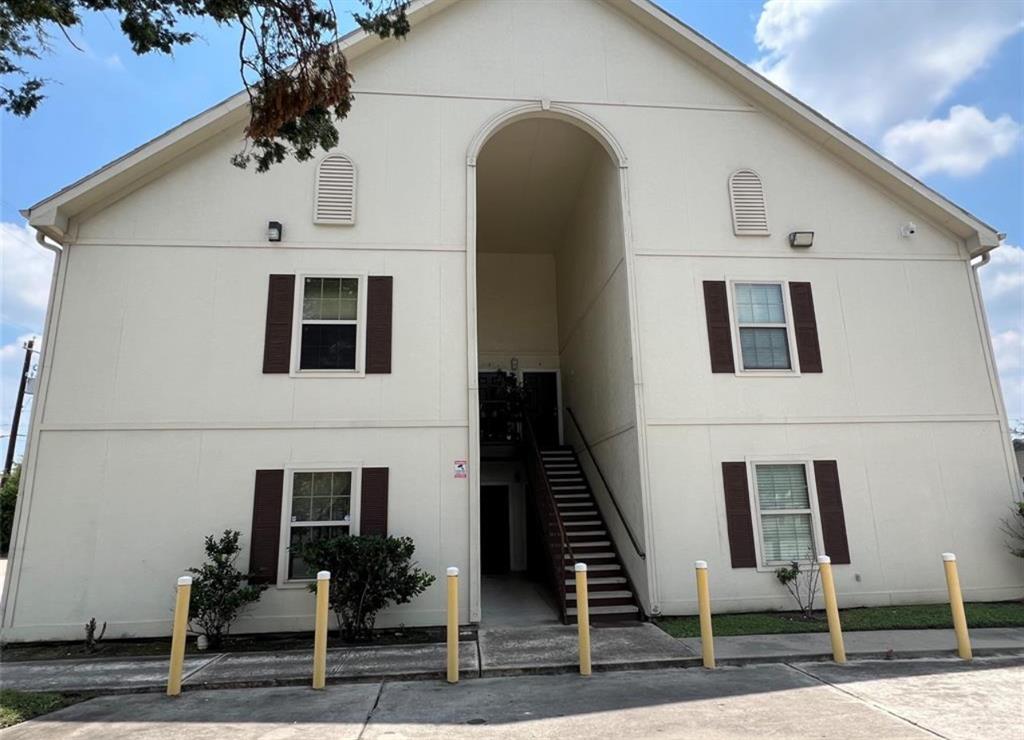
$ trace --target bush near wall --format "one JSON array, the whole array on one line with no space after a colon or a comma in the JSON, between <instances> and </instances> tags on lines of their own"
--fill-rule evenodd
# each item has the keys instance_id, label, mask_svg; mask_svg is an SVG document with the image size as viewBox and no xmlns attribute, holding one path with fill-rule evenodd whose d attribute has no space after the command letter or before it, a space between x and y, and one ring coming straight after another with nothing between
<instances>
[{"instance_id":1,"label":"bush near wall","mask_svg":"<svg viewBox=\"0 0 1024 740\"><path fill-rule=\"evenodd\" d=\"M6 556L9 550L13 526L15 510L20 480L21 466L16 464L0 490L0 556Z\"/></svg>"}]
</instances>

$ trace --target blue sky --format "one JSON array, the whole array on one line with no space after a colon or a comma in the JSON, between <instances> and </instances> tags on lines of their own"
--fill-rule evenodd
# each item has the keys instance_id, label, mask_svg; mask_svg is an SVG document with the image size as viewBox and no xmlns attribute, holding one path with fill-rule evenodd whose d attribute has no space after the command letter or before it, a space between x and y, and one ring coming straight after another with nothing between
<instances>
[{"instance_id":1,"label":"blue sky","mask_svg":"<svg viewBox=\"0 0 1024 740\"><path fill-rule=\"evenodd\" d=\"M1021 127L1024 115L1024 2L1017 0L920 0L897 2L875 0L663 1L661 6L909 170L943 194L1007 234L1006 244L981 274L1009 417L1024 420L1024 248L1024 148ZM239 90L235 29L198 26L204 38L172 56L135 57L112 16L93 14L73 36L81 51L54 37L52 55L28 66L34 74L54 80L40 109L28 120L3 115L0 125L0 241L3 277L0 325L0 428L6 436L13 404L23 338L41 332L49 281L49 257L34 245L18 211ZM341 12L353 3L334 3Z\"/></svg>"}]
</instances>

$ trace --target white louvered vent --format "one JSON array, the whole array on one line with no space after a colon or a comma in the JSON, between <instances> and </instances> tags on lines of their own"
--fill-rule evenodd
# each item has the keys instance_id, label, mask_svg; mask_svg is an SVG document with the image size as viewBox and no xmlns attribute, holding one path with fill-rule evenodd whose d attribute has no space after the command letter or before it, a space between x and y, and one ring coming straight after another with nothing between
<instances>
[{"instance_id":1,"label":"white louvered vent","mask_svg":"<svg viewBox=\"0 0 1024 740\"><path fill-rule=\"evenodd\" d=\"M764 189L760 176L752 170L743 169L735 172L729 177L729 189L734 230L736 236L754 235L769 235Z\"/></svg>"},{"instance_id":2,"label":"white louvered vent","mask_svg":"<svg viewBox=\"0 0 1024 740\"><path fill-rule=\"evenodd\" d=\"M315 195L314 222L328 224L355 224L355 198L356 178L355 167L351 160L343 155L334 154L328 156L321 161L317 169Z\"/></svg>"}]
</instances>

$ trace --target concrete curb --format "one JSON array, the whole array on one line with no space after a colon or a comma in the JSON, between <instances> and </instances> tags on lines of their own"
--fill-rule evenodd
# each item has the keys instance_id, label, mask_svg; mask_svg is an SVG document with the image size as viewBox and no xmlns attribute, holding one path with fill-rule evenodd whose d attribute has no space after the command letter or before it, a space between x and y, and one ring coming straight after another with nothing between
<instances>
[{"instance_id":1,"label":"concrete curb","mask_svg":"<svg viewBox=\"0 0 1024 740\"><path fill-rule=\"evenodd\" d=\"M204 682L198 679L199 669L182 685L183 692L230 689L308 686L311 680L309 676L291 676L243 681ZM494 678L539 675L554 675L576 673L579 665L574 663L505 668L461 669L460 679ZM435 671L394 672L377 674L329 675L326 680L329 685L403 681L441 681L445 679L444 667ZM629 662L595 663L593 669L595 673L700 668L703 664L699 657ZM718 659L719 667L740 667L754 665L832 662L831 653L739 657ZM165 684L108 688L63 686L40 689L18 689L31 693L54 692L73 693L88 697L101 696L158 693L165 691ZM852 652L847 656L850 661L890 661L943 658L959 660L955 650L918 650L887 653L874 651ZM982 648L973 650L976 657L1024 657L1024 648ZM18 688L6 684L3 688Z\"/></svg>"}]
</instances>

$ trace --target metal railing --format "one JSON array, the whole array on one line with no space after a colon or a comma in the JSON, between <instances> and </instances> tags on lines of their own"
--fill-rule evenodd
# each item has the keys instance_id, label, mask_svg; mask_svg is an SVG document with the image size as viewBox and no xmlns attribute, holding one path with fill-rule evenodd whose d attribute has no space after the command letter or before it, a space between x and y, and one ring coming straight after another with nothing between
<instances>
[{"instance_id":1,"label":"metal railing","mask_svg":"<svg viewBox=\"0 0 1024 740\"><path fill-rule=\"evenodd\" d=\"M538 514L547 550L552 562L552 573L554 577L563 619L567 617L567 592L566 581L575 564L576 560L558 510L545 470L543 461L533 428L528 416L524 416L522 425L527 476L537 504Z\"/></svg>"},{"instance_id":2,"label":"metal railing","mask_svg":"<svg viewBox=\"0 0 1024 740\"><path fill-rule=\"evenodd\" d=\"M600 479L607 492L620 521L625 529L633 547L639 557L645 561L646 553L640 545L621 509L613 490L608 482L574 413L571 408L566 407L566 411L577 431L587 453L592 461Z\"/></svg>"}]
</instances>

